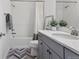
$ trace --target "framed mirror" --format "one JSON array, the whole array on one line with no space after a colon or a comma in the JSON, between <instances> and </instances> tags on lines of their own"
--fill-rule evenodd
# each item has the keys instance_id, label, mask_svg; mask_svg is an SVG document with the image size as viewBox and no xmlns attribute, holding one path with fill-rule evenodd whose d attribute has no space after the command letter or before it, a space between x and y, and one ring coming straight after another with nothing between
<instances>
[{"instance_id":1,"label":"framed mirror","mask_svg":"<svg viewBox=\"0 0 79 59\"><path fill-rule=\"evenodd\" d=\"M76 28L77 29L79 29L79 0L56 0L56 20L61 21L59 20L63 20L67 21L69 27L72 26Z\"/></svg>"}]
</instances>

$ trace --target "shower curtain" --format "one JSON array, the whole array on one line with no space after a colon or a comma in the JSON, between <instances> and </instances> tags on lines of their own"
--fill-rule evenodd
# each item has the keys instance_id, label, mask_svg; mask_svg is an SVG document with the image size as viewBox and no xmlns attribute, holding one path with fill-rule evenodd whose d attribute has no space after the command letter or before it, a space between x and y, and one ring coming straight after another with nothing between
<instances>
[{"instance_id":1,"label":"shower curtain","mask_svg":"<svg viewBox=\"0 0 79 59\"><path fill-rule=\"evenodd\" d=\"M35 28L34 33L33 40L36 40L38 38L38 34L37 36L39 30L43 30L44 20L44 10L43 5L44 7L44 2L36 2L36 10L35 23Z\"/></svg>"}]
</instances>

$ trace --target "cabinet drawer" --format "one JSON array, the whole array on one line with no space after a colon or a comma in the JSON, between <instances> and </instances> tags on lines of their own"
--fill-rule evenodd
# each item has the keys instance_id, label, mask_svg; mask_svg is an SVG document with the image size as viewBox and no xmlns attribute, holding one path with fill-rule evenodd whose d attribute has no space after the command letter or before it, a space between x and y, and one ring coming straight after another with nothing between
<instances>
[{"instance_id":1,"label":"cabinet drawer","mask_svg":"<svg viewBox=\"0 0 79 59\"><path fill-rule=\"evenodd\" d=\"M46 43L48 47L54 51L55 51L56 55L57 54L63 59L63 46L62 46L57 43L52 39L51 39L46 36L42 34L40 34L38 38L38 39L41 38L41 40L42 40Z\"/></svg>"},{"instance_id":2,"label":"cabinet drawer","mask_svg":"<svg viewBox=\"0 0 79 59\"><path fill-rule=\"evenodd\" d=\"M78 55L70 50L69 49L65 49L65 59L79 59L79 55Z\"/></svg>"}]
</instances>

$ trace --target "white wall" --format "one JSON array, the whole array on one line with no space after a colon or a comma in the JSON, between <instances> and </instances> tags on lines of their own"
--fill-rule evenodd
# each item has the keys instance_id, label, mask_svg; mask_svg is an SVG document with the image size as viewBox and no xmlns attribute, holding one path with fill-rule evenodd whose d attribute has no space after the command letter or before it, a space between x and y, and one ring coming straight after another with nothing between
<instances>
[{"instance_id":1,"label":"white wall","mask_svg":"<svg viewBox=\"0 0 79 59\"><path fill-rule=\"evenodd\" d=\"M44 14L45 16L54 15L52 16L56 17L56 0L45 0L45 1L44 5L45 3L44 8Z\"/></svg>"},{"instance_id":2,"label":"white wall","mask_svg":"<svg viewBox=\"0 0 79 59\"><path fill-rule=\"evenodd\" d=\"M34 32L34 30L35 24L34 26L35 22L35 2L13 2L12 4L16 6L14 7L12 7L12 12L13 22L13 26L15 30L16 36L17 37L32 37Z\"/></svg>"},{"instance_id":3,"label":"white wall","mask_svg":"<svg viewBox=\"0 0 79 59\"><path fill-rule=\"evenodd\" d=\"M56 3L56 20L58 20L58 21L63 19L63 5L65 4L61 3Z\"/></svg>"},{"instance_id":4,"label":"white wall","mask_svg":"<svg viewBox=\"0 0 79 59\"><path fill-rule=\"evenodd\" d=\"M3 21L1 21L5 19L4 18L3 12L4 14L2 4L2 0L0 0L0 33L1 33L3 29L2 28Z\"/></svg>"},{"instance_id":5,"label":"white wall","mask_svg":"<svg viewBox=\"0 0 79 59\"><path fill-rule=\"evenodd\" d=\"M0 0L0 19L1 17L0 22L1 22L0 25L1 23L0 28L0 32L5 32L6 29L4 28L6 28L5 25L6 27L5 22L5 17L4 13L10 13L10 0Z\"/></svg>"},{"instance_id":6,"label":"white wall","mask_svg":"<svg viewBox=\"0 0 79 59\"><path fill-rule=\"evenodd\" d=\"M2 4L3 14L3 20L2 24L3 22L2 28L3 26L3 32L6 32L6 25L5 20L6 22L5 17L4 13L11 13L10 9L11 10L10 8L11 6L10 0L2 0Z\"/></svg>"},{"instance_id":7,"label":"white wall","mask_svg":"<svg viewBox=\"0 0 79 59\"><path fill-rule=\"evenodd\" d=\"M10 0L2 0L3 11L6 13L10 13L10 7L11 6L10 2L11 4Z\"/></svg>"},{"instance_id":8,"label":"white wall","mask_svg":"<svg viewBox=\"0 0 79 59\"><path fill-rule=\"evenodd\" d=\"M0 33L3 32L1 33L6 33L6 28L5 21L5 17L4 13L6 13L10 12L10 0L0 0ZM6 59L4 58L5 56L6 51L9 49L9 43L8 45L9 41L5 40L8 39L6 37L2 38L4 37L0 38L0 59Z\"/></svg>"}]
</instances>

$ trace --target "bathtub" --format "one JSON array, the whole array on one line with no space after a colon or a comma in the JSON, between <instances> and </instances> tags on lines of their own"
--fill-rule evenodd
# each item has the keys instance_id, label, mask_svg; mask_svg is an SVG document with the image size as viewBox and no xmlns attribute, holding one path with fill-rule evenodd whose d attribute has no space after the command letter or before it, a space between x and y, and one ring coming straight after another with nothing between
<instances>
[{"instance_id":1,"label":"bathtub","mask_svg":"<svg viewBox=\"0 0 79 59\"><path fill-rule=\"evenodd\" d=\"M10 45L11 43L11 48L14 48L19 47L17 48L28 47L30 45L30 41L32 41L32 37L16 37L18 38L14 38L12 39Z\"/></svg>"}]
</instances>

